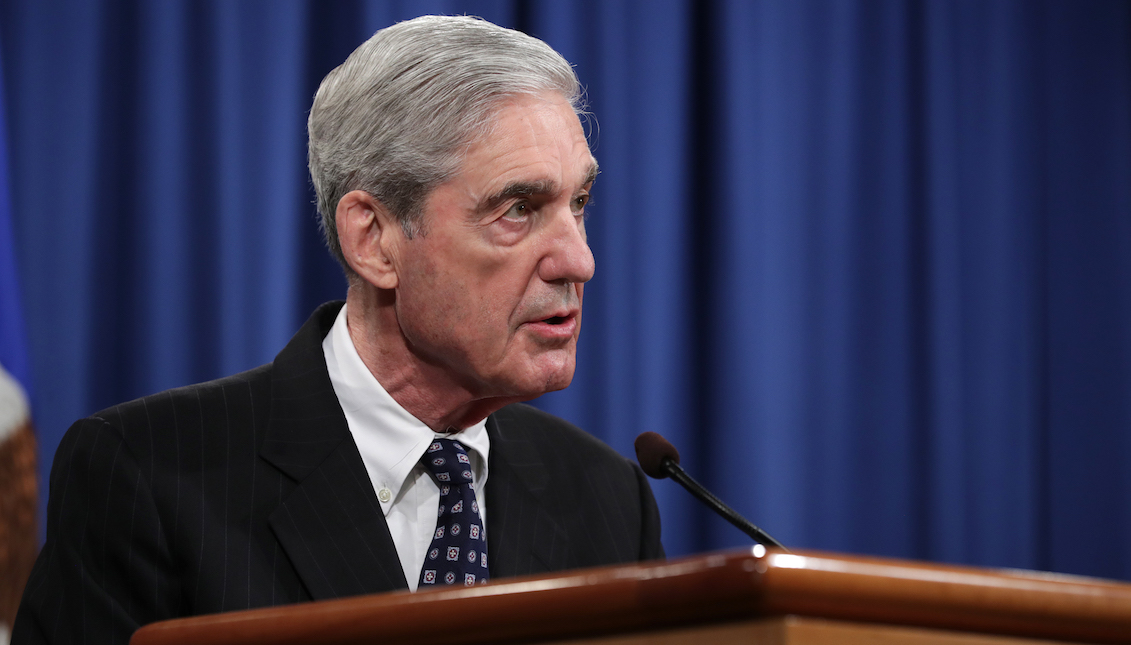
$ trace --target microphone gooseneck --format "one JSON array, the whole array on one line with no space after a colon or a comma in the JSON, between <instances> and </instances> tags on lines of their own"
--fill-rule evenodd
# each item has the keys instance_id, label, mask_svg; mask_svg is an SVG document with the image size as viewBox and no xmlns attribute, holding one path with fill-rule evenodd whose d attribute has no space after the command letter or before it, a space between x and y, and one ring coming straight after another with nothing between
<instances>
[{"instance_id":1,"label":"microphone gooseneck","mask_svg":"<svg viewBox=\"0 0 1131 645\"><path fill-rule=\"evenodd\" d=\"M676 448L658 433L648 431L640 434L636 439L634 444L638 461L642 469L648 476L658 479L669 477L681 485L697 498L737 528L760 544L785 549L783 545L735 511L697 482L679 466L679 454Z\"/></svg>"}]
</instances>

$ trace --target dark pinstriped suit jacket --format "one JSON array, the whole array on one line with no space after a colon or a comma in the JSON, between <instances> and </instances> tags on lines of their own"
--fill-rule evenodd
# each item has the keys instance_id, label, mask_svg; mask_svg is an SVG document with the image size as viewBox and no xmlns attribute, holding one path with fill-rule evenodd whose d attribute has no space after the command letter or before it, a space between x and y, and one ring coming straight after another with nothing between
<instances>
[{"instance_id":1,"label":"dark pinstriped suit jacket","mask_svg":"<svg viewBox=\"0 0 1131 645\"><path fill-rule=\"evenodd\" d=\"M342 303L332 303L319 308L272 364L221 380L165 392L111 408L74 424L59 446L52 469L46 543L28 583L13 634L13 643L125 642L138 626L161 619L406 588L406 582L379 504L328 377L320 345ZM491 416L486 423L491 442L488 494L488 548L494 578L662 557L658 514L652 494L638 467L572 425L525 405L512 405Z\"/></svg>"}]
</instances>

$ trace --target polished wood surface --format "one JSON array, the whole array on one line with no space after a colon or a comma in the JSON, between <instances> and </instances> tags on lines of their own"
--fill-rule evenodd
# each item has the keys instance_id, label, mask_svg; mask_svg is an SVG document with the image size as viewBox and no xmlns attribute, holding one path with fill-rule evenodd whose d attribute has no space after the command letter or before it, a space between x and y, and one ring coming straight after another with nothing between
<instances>
[{"instance_id":1,"label":"polished wood surface","mask_svg":"<svg viewBox=\"0 0 1131 645\"><path fill-rule=\"evenodd\" d=\"M811 552L788 553L756 548L669 561L583 570L545 577L510 579L472 588L414 593L402 592L174 620L146 626L134 634L133 645L268 643L276 644L321 643L513 643L593 637L791 615L858 623L895 625L1076 642L1131 643L1131 585L1087 578L1027 572L993 570Z\"/></svg>"},{"instance_id":2,"label":"polished wood surface","mask_svg":"<svg viewBox=\"0 0 1131 645\"><path fill-rule=\"evenodd\" d=\"M1065 641L1036 640L1018 637L969 633L935 629L848 622L797 616L782 616L737 622L680 627L664 630L651 630L611 636L554 641L554 645L685 645L689 644L736 645L1066 645Z\"/></svg>"}]
</instances>

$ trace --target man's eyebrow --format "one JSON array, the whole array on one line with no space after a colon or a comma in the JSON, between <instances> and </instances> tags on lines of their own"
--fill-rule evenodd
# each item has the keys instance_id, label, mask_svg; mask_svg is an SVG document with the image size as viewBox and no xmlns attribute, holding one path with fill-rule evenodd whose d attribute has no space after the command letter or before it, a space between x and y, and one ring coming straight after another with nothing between
<instances>
[{"instance_id":1,"label":"man's eyebrow","mask_svg":"<svg viewBox=\"0 0 1131 645\"><path fill-rule=\"evenodd\" d=\"M595 159L591 164L582 185L587 185L592 184L595 180L599 173L599 167Z\"/></svg>"},{"instance_id":2,"label":"man's eyebrow","mask_svg":"<svg viewBox=\"0 0 1131 645\"><path fill-rule=\"evenodd\" d=\"M541 180L537 181L518 181L509 183L500 190L488 196L480 202L477 211L483 213L492 212L504 203L518 197L528 197L538 195L547 195L555 193L560 189L557 182L550 180ZM583 187L593 183L599 173L599 169L595 160L590 166L582 182Z\"/></svg>"},{"instance_id":3,"label":"man's eyebrow","mask_svg":"<svg viewBox=\"0 0 1131 645\"><path fill-rule=\"evenodd\" d=\"M493 211L506 202L517 197L531 197L529 196L551 194L557 191L558 187L557 183L551 180L542 180L533 182L521 181L511 182L495 193L482 200L477 210L484 213Z\"/></svg>"}]
</instances>

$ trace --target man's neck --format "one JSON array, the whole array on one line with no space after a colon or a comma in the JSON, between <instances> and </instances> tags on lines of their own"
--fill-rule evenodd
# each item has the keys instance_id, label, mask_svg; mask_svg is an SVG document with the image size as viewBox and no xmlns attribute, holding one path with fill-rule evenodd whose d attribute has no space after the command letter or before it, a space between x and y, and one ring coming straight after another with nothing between
<instances>
[{"instance_id":1,"label":"man's neck","mask_svg":"<svg viewBox=\"0 0 1131 645\"><path fill-rule=\"evenodd\" d=\"M401 332L396 316L395 298L392 292L377 289L369 285L361 286L351 285L348 292L346 317L349 334L359 356L371 373L396 402L411 414L435 431L460 430L475 424L506 405L523 400L519 397L478 397L471 387L458 381L444 368L430 364L414 354Z\"/></svg>"}]
</instances>

